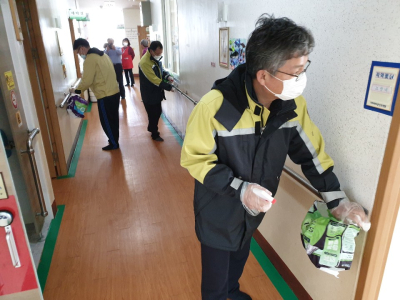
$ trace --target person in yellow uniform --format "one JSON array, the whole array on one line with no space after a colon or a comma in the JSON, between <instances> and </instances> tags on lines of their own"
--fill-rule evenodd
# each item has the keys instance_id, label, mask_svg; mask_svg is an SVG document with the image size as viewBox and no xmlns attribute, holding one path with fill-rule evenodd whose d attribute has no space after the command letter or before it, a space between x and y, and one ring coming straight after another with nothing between
<instances>
[{"instance_id":1,"label":"person in yellow uniform","mask_svg":"<svg viewBox=\"0 0 400 300\"><path fill-rule=\"evenodd\" d=\"M168 72L164 70L161 62L163 50L161 42L157 41L153 41L147 51L140 60L139 67L140 89L142 98L149 120L147 129L151 134L152 139L156 141L162 142L163 140L158 130L158 124L162 111L161 101L165 99L165 90L170 91L172 90L173 77Z\"/></svg>"},{"instance_id":2,"label":"person in yellow uniform","mask_svg":"<svg viewBox=\"0 0 400 300\"><path fill-rule=\"evenodd\" d=\"M76 89L71 88L69 92L78 94L90 88L93 92L98 101L97 101L100 120L102 127L108 139L109 144L101 149L106 151L119 149L119 116L118 112L119 108L120 100L119 101L120 93L118 83L115 76L114 66L109 57L97 48L90 48L89 42L82 38L75 40L73 46L74 51L83 59L84 59L82 80Z\"/></svg>"},{"instance_id":3,"label":"person in yellow uniform","mask_svg":"<svg viewBox=\"0 0 400 300\"><path fill-rule=\"evenodd\" d=\"M320 132L308 115L306 101L302 95L307 82L306 72L310 65L309 56L314 46L314 39L310 31L289 19L263 15L259 19L246 47L246 63L238 66L228 77L216 81L211 91L204 96L194 109L188 121L181 156L181 164L195 179L194 204L195 230L201 245L202 267L202 283L201 288L203 300L250 300L251 296L240 290L239 281L249 254L251 237L272 205L265 193L272 195L276 193L287 155L296 163L301 165L304 174L310 182L320 193L334 216L340 219L348 201L333 171L334 162L325 151L325 145ZM366 220L365 212L359 211L360 220Z\"/></svg>"}]
</instances>

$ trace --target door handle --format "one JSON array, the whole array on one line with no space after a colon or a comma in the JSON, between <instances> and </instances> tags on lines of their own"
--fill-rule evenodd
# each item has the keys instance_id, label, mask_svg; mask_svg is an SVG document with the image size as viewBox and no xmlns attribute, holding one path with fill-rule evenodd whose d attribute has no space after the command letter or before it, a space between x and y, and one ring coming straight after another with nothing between
<instances>
[{"instance_id":1,"label":"door handle","mask_svg":"<svg viewBox=\"0 0 400 300\"><path fill-rule=\"evenodd\" d=\"M39 175L36 162L35 155L35 151L33 148L33 140L38 133L40 132L39 128L36 128L29 132L29 134L27 142L27 150L23 151L20 152L23 153L28 153L31 166L31 167L33 174L35 185L39 200L39 203L41 211L40 213L36 213L36 216L40 216L44 217L48 216L48 211L47 211L45 203Z\"/></svg>"},{"instance_id":2,"label":"door handle","mask_svg":"<svg viewBox=\"0 0 400 300\"><path fill-rule=\"evenodd\" d=\"M6 239L8 246L12 262L14 267L17 268L21 267L21 265L18 253L15 242L11 226L7 226L5 227L6 235Z\"/></svg>"},{"instance_id":3,"label":"door handle","mask_svg":"<svg viewBox=\"0 0 400 300\"><path fill-rule=\"evenodd\" d=\"M13 218L11 212L5 211L0 211L0 227L4 227L5 229L6 236L6 240L11 258L13 266L17 268L21 267L21 265L18 252L16 246L11 225Z\"/></svg>"}]
</instances>

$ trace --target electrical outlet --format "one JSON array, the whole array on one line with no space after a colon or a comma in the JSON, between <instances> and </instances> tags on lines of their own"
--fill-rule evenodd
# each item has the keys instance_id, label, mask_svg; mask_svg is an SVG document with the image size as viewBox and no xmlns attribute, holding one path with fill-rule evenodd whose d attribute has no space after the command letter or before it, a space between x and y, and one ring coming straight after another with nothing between
<instances>
[{"instance_id":1,"label":"electrical outlet","mask_svg":"<svg viewBox=\"0 0 400 300\"><path fill-rule=\"evenodd\" d=\"M215 62L211 62L211 66L213 67L217 66L215 64Z\"/></svg>"}]
</instances>

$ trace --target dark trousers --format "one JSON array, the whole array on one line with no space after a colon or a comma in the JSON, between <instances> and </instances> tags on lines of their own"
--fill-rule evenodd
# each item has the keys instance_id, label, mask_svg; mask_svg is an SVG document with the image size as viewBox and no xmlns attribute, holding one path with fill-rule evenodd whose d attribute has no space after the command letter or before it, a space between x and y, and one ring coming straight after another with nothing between
<instances>
[{"instance_id":1,"label":"dark trousers","mask_svg":"<svg viewBox=\"0 0 400 300\"><path fill-rule=\"evenodd\" d=\"M239 290L239 279L243 272L244 267L249 255L251 240L244 245L243 249L239 249L238 251L226 251L217 249L201 244L202 268L202 283L201 287L202 297L203 300L226 300L229 295Z\"/></svg>"},{"instance_id":2,"label":"dark trousers","mask_svg":"<svg viewBox=\"0 0 400 300\"><path fill-rule=\"evenodd\" d=\"M124 71L127 85L134 85L135 83L133 74L132 69L125 69ZM132 80L129 80L129 76L130 78Z\"/></svg>"},{"instance_id":3,"label":"dark trousers","mask_svg":"<svg viewBox=\"0 0 400 300\"><path fill-rule=\"evenodd\" d=\"M145 108L148 116L148 125L147 130L152 133L151 134L152 138L154 139L160 136L160 134L158 131L158 124L162 111L161 101L160 103L156 104L148 104L144 103Z\"/></svg>"},{"instance_id":4,"label":"dark trousers","mask_svg":"<svg viewBox=\"0 0 400 300\"><path fill-rule=\"evenodd\" d=\"M98 100L98 108L100 120L103 129L109 140L109 144L115 146L119 146L119 113L120 95L118 92L117 94L99 99Z\"/></svg>"},{"instance_id":5,"label":"dark trousers","mask_svg":"<svg viewBox=\"0 0 400 300\"><path fill-rule=\"evenodd\" d=\"M120 63L118 64L114 64L115 74L116 72L116 78L119 85L120 95L122 99L125 99L125 89L123 83L123 73L122 64Z\"/></svg>"}]
</instances>

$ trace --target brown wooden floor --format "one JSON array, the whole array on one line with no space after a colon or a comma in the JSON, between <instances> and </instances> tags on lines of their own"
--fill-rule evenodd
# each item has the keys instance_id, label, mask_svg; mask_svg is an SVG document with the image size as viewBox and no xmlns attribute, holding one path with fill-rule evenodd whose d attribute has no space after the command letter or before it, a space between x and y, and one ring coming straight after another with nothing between
<instances>
[{"instance_id":1,"label":"brown wooden floor","mask_svg":"<svg viewBox=\"0 0 400 300\"><path fill-rule=\"evenodd\" d=\"M147 131L147 117L140 97L139 88L127 89L127 100L122 102L120 109L120 150L107 152L100 149L107 144L107 139L101 128L98 116L97 105L93 103L92 112L86 114L88 125L76 175L72 178L53 181L57 204L65 204L65 210L44 294L45 300L71 299L76 300L129 299L157 299L180 300L201 299L200 288L201 277L200 246L194 231L194 219L192 203L194 183L191 177L179 164L181 147L160 119L160 132L165 142L154 142ZM253 299L282 299L251 253L241 280L242 289L252 295Z\"/></svg>"}]
</instances>

